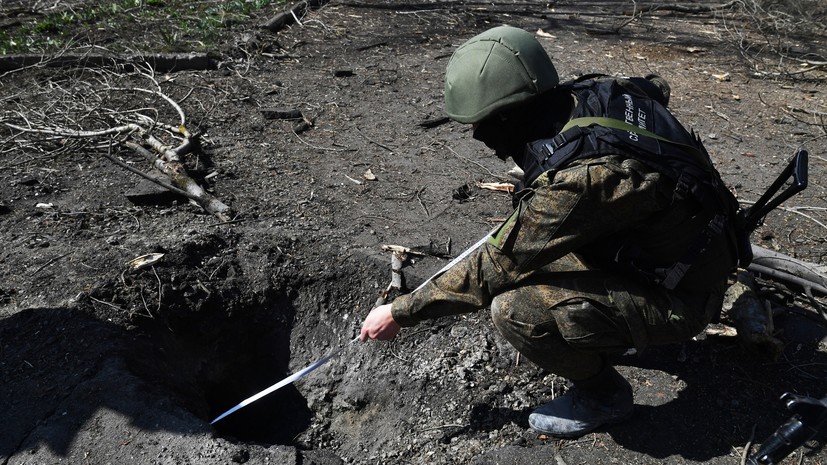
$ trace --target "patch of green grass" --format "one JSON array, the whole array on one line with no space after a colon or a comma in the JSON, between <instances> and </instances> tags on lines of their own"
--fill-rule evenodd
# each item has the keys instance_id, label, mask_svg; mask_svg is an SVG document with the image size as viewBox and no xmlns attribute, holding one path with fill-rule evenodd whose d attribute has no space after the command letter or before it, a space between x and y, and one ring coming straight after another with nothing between
<instances>
[{"instance_id":1,"label":"patch of green grass","mask_svg":"<svg viewBox=\"0 0 827 465\"><path fill-rule=\"evenodd\" d=\"M265 17L276 13L285 0L117 0L106 2L87 1L82 4L73 6L72 10L35 17L20 24L0 30L0 54L21 53L47 53L56 51L72 42L78 45L104 45L111 49L154 51L185 51L194 50L205 51L216 48L222 37L234 27L256 27L252 22L254 17Z\"/></svg>"}]
</instances>

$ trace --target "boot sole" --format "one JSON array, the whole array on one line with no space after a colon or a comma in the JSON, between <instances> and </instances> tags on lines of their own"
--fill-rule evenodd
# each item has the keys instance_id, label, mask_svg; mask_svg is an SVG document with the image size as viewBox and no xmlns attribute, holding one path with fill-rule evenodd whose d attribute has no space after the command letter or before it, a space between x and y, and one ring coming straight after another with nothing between
<instances>
[{"instance_id":1,"label":"boot sole","mask_svg":"<svg viewBox=\"0 0 827 465\"><path fill-rule=\"evenodd\" d=\"M614 425L628 420L634 413L634 408L627 413L615 418L609 420L586 430L570 433L561 433L545 431L531 427L534 430L540 433L545 434L562 439L576 439L581 437L602 427Z\"/></svg>"}]
</instances>

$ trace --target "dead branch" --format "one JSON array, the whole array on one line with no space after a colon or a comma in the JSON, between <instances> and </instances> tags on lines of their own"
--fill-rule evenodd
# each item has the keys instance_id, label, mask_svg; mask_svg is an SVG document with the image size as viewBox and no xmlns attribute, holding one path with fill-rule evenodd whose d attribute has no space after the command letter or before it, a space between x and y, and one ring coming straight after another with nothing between
<instances>
[{"instance_id":1,"label":"dead branch","mask_svg":"<svg viewBox=\"0 0 827 465\"><path fill-rule=\"evenodd\" d=\"M827 112L822 112L813 110L809 110L791 105L787 104L786 108L790 110L790 111L804 113L810 115L821 117L827 117Z\"/></svg>"},{"instance_id":2,"label":"dead branch","mask_svg":"<svg viewBox=\"0 0 827 465\"><path fill-rule=\"evenodd\" d=\"M633 9L629 15L629 18L614 26L609 27L601 26L592 26L587 28L587 32L595 35L604 34L617 34L622 29L636 20L641 18L645 15L657 12L669 11L678 13L697 14L715 12L728 10L742 3L743 0L733 0L723 4L713 5L694 5L664 4L658 3L647 6L643 6L639 8L637 2L633 1Z\"/></svg>"},{"instance_id":3,"label":"dead branch","mask_svg":"<svg viewBox=\"0 0 827 465\"><path fill-rule=\"evenodd\" d=\"M781 253L769 250L753 244L752 249L754 257L752 262L749 266L748 270L766 275L779 280L794 284L801 287L827 295L827 266L818 265L802 261Z\"/></svg>"},{"instance_id":4,"label":"dead branch","mask_svg":"<svg viewBox=\"0 0 827 465\"><path fill-rule=\"evenodd\" d=\"M193 200L197 200L197 198L189 193L170 184L147 174L146 173L131 166L111 155L111 153L105 153L103 156L119 166L160 186L166 189L189 198ZM145 152L145 156L152 158L156 157L142 147L136 146L134 149Z\"/></svg>"},{"instance_id":5,"label":"dead branch","mask_svg":"<svg viewBox=\"0 0 827 465\"><path fill-rule=\"evenodd\" d=\"M384 251L389 251L407 255L411 255L424 256L428 255L428 254L418 251L412 249L407 247L396 245L382 245L381 248Z\"/></svg>"},{"instance_id":6,"label":"dead branch","mask_svg":"<svg viewBox=\"0 0 827 465\"><path fill-rule=\"evenodd\" d=\"M431 246L424 246L412 248L398 245L381 245L382 250L396 252L421 257L428 256L440 258L452 258L449 251L445 253L433 251Z\"/></svg>"},{"instance_id":7,"label":"dead branch","mask_svg":"<svg viewBox=\"0 0 827 465\"><path fill-rule=\"evenodd\" d=\"M28 141L28 145L53 146L65 145L66 140L89 140L106 143L125 146L145 158L171 180L165 187L187 197L207 212L216 216L222 221L229 221L232 215L229 207L208 193L188 175L183 158L198 148L198 134L191 133L187 127L186 114L178 102L163 91L151 68L145 68L127 76L119 75L100 70L82 69L80 74L92 80L70 79L70 87L66 88L55 82L39 93L17 97L16 101L18 108L0 113L2 124L20 134L37 134L48 136L41 141ZM134 107L133 102L140 103L143 99L134 99L135 94L144 94L161 100L176 116L174 124L162 121L162 108ZM153 88L111 85L114 80L128 80L135 77L152 82ZM165 133L167 139L176 140L174 144L166 142L155 134L159 129ZM110 153L106 158L133 172L137 172L124 163L119 163ZM9 141L24 149L22 139L15 137ZM43 101L45 106L32 105L32 101ZM155 113L154 117L145 113Z\"/></svg>"},{"instance_id":8,"label":"dead branch","mask_svg":"<svg viewBox=\"0 0 827 465\"><path fill-rule=\"evenodd\" d=\"M232 214L229 207L208 193L189 176L183 164L179 161L166 161L156 157L149 151L140 145L133 142L127 142L123 144L137 153L148 159L154 160L154 166L171 179L173 184L177 187L174 191L187 197L207 212L214 215L224 222L231 220Z\"/></svg>"},{"instance_id":9,"label":"dead branch","mask_svg":"<svg viewBox=\"0 0 827 465\"><path fill-rule=\"evenodd\" d=\"M204 70L216 68L214 61L205 53L156 54L135 56L113 56L87 53L83 54L69 54L64 50L53 56L21 54L0 56L0 72L7 73L35 67L119 67L130 72L140 64L145 64L160 72L172 72L188 70Z\"/></svg>"},{"instance_id":10,"label":"dead branch","mask_svg":"<svg viewBox=\"0 0 827 465\"><path fill-rule=\"evenodd\" d=\"M498 183L490 182L478 182L477 185L478 188L487 190L500 191L509 193L513 192L515 188L514 184L505 182L496 182Z\"/></svg>"},{"instance_id":11,"label":"dead branch","mask_svg":"<svg viewBox=\"0 0 827 465\"><path fill-rule=\"evenodd\" d=\"M723 4L713 5L691 5L669 4L657 4L641 9L641 13L648 13L658 11L669 11L681 13L696 14L707 13L716 11L727 10L742 3L742 0L733 0Z\"/></svg>"},{"instance_id":12,"label":"dead branch","mask_svg":"<svg viewBox=\"0 0 827 465\"><path fill-rule=\"evenodd\" d=\"M381 294L375 303L374 308L386 303L392 299L392 293L397 295L401 293L405 290L404 277L402 270L403 265L408 257L407 253L403 251L404 248L396 246L382 246L383 250L391 251L391 282Z\"/></svg>"},{"instance_id":13,"label":"dead branch","mask_svg":"<svg viewBox=\"0 0 827 465\"><path fill-rule=\"evenodd\" d=\"M74 138L92 138L115 135L122 135L134 132L142 132L143 128L136 124L127 124L106 129L96 130L73 130L68 128L58 127L51 128L43 127L36 127L30 126L26 127L7 122L3 122L6 127L24 132Z\"/></svg>"},{"instance_id":14,"label":"dead branch","mask_svg":"<svg viewBox=\"0 0 827 465\"><path fill-rule=\"evenodd\" d=\"M824 26L803 14L782 10L778 4L760 2L756 0L740 0L737 16L742 25L725 24L724 28L730 33L740 53L751 69L754 76L775 78L780 77L789 79L798 78L802 75L827 68L827 59L816 51L820 49L817 40L801 41L800 36L819 37L812 33L817 30L824 31ZM824 80L823 76L815 76L815 80ZM811 46L813 51L808 52L804 47ZM798 53L792 53L797 49L802 51Z\"/></svg>"},{"instance_id":15,"label":"dead branch","mask_svg":"<svg viewBox=\"0 0 827 465\"><path fill-rule=\"evenodd\" d=\"M287 8L265 22L261 27L272 32L277 32L286 25L294 23L301 25L299 18L305 14L310 8L317 8L326 3L326 0L304 0L292 4Z\"/></svg>"},{"instance_id":16,"label":"dead branch","mask_svg":"<svg viewBox=\"0 0 827 465\"><path fill-rule=\"evenodd\" d=\"M776 209L792 213L803 217L815 223L821 227L827 229L827 224L823 223L817 219L810 215L803 212L805 211L815 211L819 212L827 210L827 209L820 207L811 207L805 206L797 207L793 207L777 206ZM739 199L740 203L749 204L753 204L756 202L744 199Z\"/></svg>"}]
</instances>

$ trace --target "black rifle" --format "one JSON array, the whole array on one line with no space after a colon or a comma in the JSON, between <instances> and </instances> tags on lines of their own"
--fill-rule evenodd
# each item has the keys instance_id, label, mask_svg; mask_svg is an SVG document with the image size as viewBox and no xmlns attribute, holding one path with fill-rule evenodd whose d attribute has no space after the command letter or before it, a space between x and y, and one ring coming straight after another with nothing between
<instances>
[{"instance_id":1,"label":"black rifle","mask_svg":"<svg viewBox=\"0 0 827 465\"><path fill-rule=\"evenodd\" d=\"M781 397L789 410L793 412L793 416L773 433L756 453L748 456L747 465L775 465L807 442L821 433L827 433L827 396L822 400L785 393ZM740 225L748 234L761 224L768 212L807 187L807 176L808 152L800 148L782 173L752 207L742 210L739 215ZM774 198L775 194L790 180L790 186Z\"/></svg>"},{"instance_id":2,"label":"black rifle","mask_svg":"<svg viewBox=\"0 0 827 465\"><path fill-rule=\"evenodd\" d=\"M762 224L766 215L783 202L806 188L808 180L808 152L803 149L799 149L790 161L785 169L761 197L750 207L741 211L741 217L742 225L746 231L751 232ZM792 180L788 188L773 198L780 188L790 180Z\"/></svg>"},{"instance_id":3,"label":"black rifle","mask_svg":"<svg viewBox=\"0 0 827 465\"><path fill-rule=\"evenodd\" d=\"M808 441L820 434L827 434L827 397L820 400L809 397L805 397L785 392L781 399L794 414L788 421L781 426L765 441L760 449L754 454L750 455L746 463L750 465L775 465Z\"/></svg>"}]
</instances>

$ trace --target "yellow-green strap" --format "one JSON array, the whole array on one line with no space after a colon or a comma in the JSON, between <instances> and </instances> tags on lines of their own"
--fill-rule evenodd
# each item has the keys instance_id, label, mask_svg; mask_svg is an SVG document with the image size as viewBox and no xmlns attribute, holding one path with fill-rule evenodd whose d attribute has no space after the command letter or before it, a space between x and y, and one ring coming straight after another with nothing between
<instances>
[{"instance_id":1,"label":"yellow-green strap","mask_svg":"<svg viewBox=\"0 0 827 465\"><path fill-rule=\"evenodd\" d=\"M697 158L707 168L711 168L711 163L705 155L696 147L689 145L672 141L647 130L633 125L618 119L606 117L581 117L570 120L562 129L561 133L576 126L585 127L596 125L609 128L623 130L645 136L682 148Z\"/></svg>"}]
</instances>

